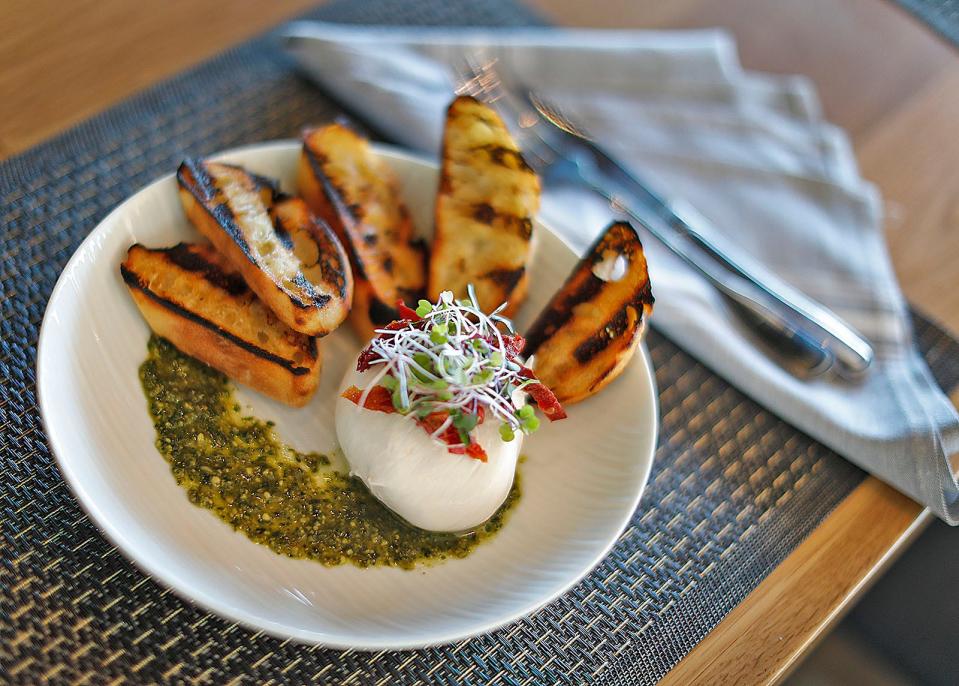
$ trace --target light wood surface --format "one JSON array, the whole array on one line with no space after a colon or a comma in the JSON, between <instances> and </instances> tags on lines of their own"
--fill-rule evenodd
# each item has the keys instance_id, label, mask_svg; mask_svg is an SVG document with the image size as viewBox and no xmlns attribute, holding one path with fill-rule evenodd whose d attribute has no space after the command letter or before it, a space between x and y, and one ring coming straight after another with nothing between
<instances>
[{"instance_id":1,"label":"light wood surface","mask_svg":"<svg viewBox=\"0 0 959 686\"><path fill-rule=\"evenodd\" d=\"M909 299L954 330L959 332L959 176L953 170L959 151L955 122L959 121L959 54L924 27L886 0L672 0L668 2L531 0L531 4L558 24L607 27L672 28L724 26L735 35L745 67L764 71L805 74L814 80L829 119L850 132L865 176L879 185L886 202L888 237L895 266ZM181 70L302 10L311 0L231 0L167 0L162 3L136 3L129 0L5 0L0 9L0 157L21 151L152 83ZM929 518L920 507L874 479L867 480L667 677L668 683L759 683L779 681Z\"/></svg>"},{"instance_id":2,"label":"light wood surface","mask_svg":"<svg viewBox=\"0 0 959 686\"><path fill-rule=\"evenodd\" d=\"M913 502L871 477L845 499L829 517L742 603L674 668L661 683L670 686L711 686L772 683L780 682L843 614L853 600L866 589L924 526L931 516L926 510L922 514Z\"/></svg>"},{"instance_id":3,"label":"light wood surface","mask_svg":"<svg viewBox=\"0 0 959 686\"><path fill-rule=\"evenodd\" d=\"M0 8L0 157L21 151L160 80L181 71L316 4L313 0L163 0L159 3L130 0L2 0Z\"/></svg>"}]
</instances>

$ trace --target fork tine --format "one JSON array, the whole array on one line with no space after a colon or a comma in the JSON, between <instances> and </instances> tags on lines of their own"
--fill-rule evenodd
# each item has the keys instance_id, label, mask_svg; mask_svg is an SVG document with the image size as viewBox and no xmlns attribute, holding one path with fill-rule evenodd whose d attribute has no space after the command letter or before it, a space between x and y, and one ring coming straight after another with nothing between
<instances>
[{"instance_id":1,"label":"fork tine","mask_svg":"<svg viewBox=\"0 0 959 686\"><path fill-rule=\"evenodd\" d=\"M556 152L553 146L548 145L542 133L538 131L541 119L539 114L527 107L518 105L515 97L503 81L495 67L498 58L467 52L463 57L462 61L451 67L456 80L455 93L463 95L469 95L493 107L504 119L512 132L531 167L541 174L556 158Z\"/></svg>"},{"instance_id":2,"label":"fork tine","mask_svg":"<svg viewBox=\"0 0 959 686\"><path fill-rule=\"evenodd\" d=\"M524 92L529 103L537 112L539 116L547 120L559 128L584 139L592 138L587 131L574 121L559 107L553 101L549 100L533 89L524 88Z\"/></svg>"},{"instance_id":3,"label":"fork tine","mask_svg":"<svg viewBox=\"0 0 959 686\"><path fill-rule=\"evenodd\" d=\"M456 78L455 93L463 95L470 95L484 102L491 103L498 99L501 94L500 84L498 76L492 68L495 58L483 58L477 54L465 53L460 61L451 66Z\"/></svg>"},{"instance_id":4,"label":"fork tine","mask_svg":"<svg viewBox=\"0 0 959 686\"><path fill-rule=\"evenodd\" d=\"M483 95L475 74L464 57L464 61L459 61L449 66L454 80L454 92L458 95L468 95L483 100Z\"/></svg>"}]
</instances>

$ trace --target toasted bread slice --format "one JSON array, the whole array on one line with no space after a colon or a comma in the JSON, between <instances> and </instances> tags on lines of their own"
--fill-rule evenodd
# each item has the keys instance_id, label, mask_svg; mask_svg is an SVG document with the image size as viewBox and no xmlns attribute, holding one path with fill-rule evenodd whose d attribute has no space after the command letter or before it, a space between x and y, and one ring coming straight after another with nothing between
<instances>
[{"instance_id":1,"label":"toasted bread slice","mask_svg":"<svg viewBox=\"0 0 959 686\"><path fill-rule=\"evenodd\" d=\"M443 143L441 175L435 210L435 232L431 257L428 294L434 301L443 290L452 290L457 297L465 297L467 284L473 283L481 307L487 312L508 301L507 315L514 313L525 297L527 288L527 268L531 253L532 221L539 207L540 185L538 177L526 163L500 117L490 108L470 97L462 96L455 99L448 109Z\"/></svg>"},{"instance_id":2,"label":"toasted bread slice","mask_svg":"<svg viewBox=\"0 0 959 686\"><path fill-rule=\"evenodd\" d=\"M390 166L374 154L367 139L341 123L305 131L298 173L298 190L312 210L329 224L347 247L354 272L355 286L351 323L365 341L372 336L374 328L384 325L397 318L395 306L398 299L412 305L424 293L426 276L425 248L413 241L413 228L409 212L400 195L398 181Z\"/></svg>"},{"instance_id":3,"label":"toasted bread slice","mask_svg":"<svg viewBox=\"0 0 959 686\"><path fill-rule=\"evenodd\" d=\"M347 316L352 296L352 277L345 252L330 229L308 212L305 206L280 195L272 182L235 166L201 160L186 160L180 165L177 175L181 199L188 218L215 247L230 260L250 287L281 321L297 331L311 335L322 336L335 329ZM283 205L283 212L277 212L273 205Z\"/></svg>"},{"instance_id":4,"label":"toasted bread slice","mask_svg":"<svg viewBox=\"0 0 959 686\"><path fill-rule=\"evenodd\" d=\"M167 339L182 351L221 371L231 378L292 406L301 406L309 401L319 382L321 361L316 338L292 330L258 299L228 261L210 246L181 243L168 249L150 249L138 244L132 245L121 267L121 274L142 314L154 332Z\"/></svg>"},{"instance_id":5,"label":"toasted bread slice","mask_svg":"<svg viewBox=\"0 0 959 686\"><path fill-rule=\"evenodd\" d=\"M288 246L301 264L302 273L315 290L330 297L317 319L323 332L327 333L338 327L349 314L353 295L354 283L347 253L343 245L328 225L310 211L304 200L298 197L277 196L270 212L278 236L289 239Z\"/></svg>"},{"instance_id":6,"label":"toasted bread slice","mask_svg":"<svg viewBox=\"0 0 959 686\"><path fill-rule=\"evenodd\" d=\"M552 390L563 405L574 403L598 392L621 373L637 348L652 310L653 301L643 248L634 228L626 222L616 222L609 226L573 271L563 286L553 297L527 333L524 354L530 357L535 354L535 371L538 378Z\"/></svg>"}]
</instances>

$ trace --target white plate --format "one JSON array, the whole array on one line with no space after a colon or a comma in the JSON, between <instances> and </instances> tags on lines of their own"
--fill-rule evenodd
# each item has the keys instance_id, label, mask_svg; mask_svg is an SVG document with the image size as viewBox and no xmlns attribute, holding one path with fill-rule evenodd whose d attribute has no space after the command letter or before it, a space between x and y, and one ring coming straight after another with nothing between
<instances>
[{"instance_id":1,"label":"white plate","mask_svg":"<svg viewBox=\"0 0 959 686\"><path fill-rule=\"evenodd\" d=\"M523 495L504 530L466 558L412 571L387 568L323 567L317 562L288 559L252 542L207 511L190 504L154 445L154 433L137 375L149 334L118 273L126 249L136 241L155 248L198 238L181 209L172 174L147 186L113 211L82 244L65 269L51 297L41 331L38 356L38 391L49 442L75 495L108 537L145 571L179 593L222 616L278 636L340 648L399 649L447 643L488 631L524 616L570 588L607 554L637 505L651 467L657 427L656 393L647 355L638 355L623 375L600 394L570 409L568 420L543 426L524 446ZM324 374L316 398L304 409L290 409L245 388L238 393L258 417L276 420L281 437L298 448L328 451L334 446L333 409L336 386L360 345L347 325L323 340ZM547 227L537 224L538 242L531 270L530 296L517 322L522 331L568 274L577 258ZM437 174L436 165L383 146L377 151L397 169L419 233L429 236ZM276 179L292 191L299 144L283 141L242 148L219 156Z\"/></svg>"}]
</instances>

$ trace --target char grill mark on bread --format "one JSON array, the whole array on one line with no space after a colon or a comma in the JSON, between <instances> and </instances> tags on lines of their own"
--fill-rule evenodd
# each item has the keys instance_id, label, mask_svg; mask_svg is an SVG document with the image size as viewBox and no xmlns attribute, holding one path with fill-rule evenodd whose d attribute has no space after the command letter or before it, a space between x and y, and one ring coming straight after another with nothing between
<instances>
[{"instance_id":1,"label":"char grill mark on bread","mask_svg":"<svg viewBox=\"0 0 959 686\"><path fill-rule=\"evenodd\" d=\"M414 240L410 214L400 195L398 180L389 165L374 154L367 140L348 127L339 123L305 131L298 171L298 188L309 207L330 225L347 248L355 279L354 297L351 322L363 340L372 337L373 329L397 318L396 305L397 299L413 305L424 293L426 273L426 256L423 244Z\"/></svg>"},{"instance_id":2,"label":"char grill mark on bread","mask_svg":"<svg viewBox=\"0 0 959 686\"><path fill-rule=\"evenodd\" d=\"M138 244L132 245L121 267L121 274L136 304L154 332L167 339L182 351L221 371L230 377L291 405L300 406L308 401L317 387L321 368L321 361L316 338L292 330L259 300L229 263L210 246L182 243L170 248L150 249Z\"/></svg>"},{"instance_id":3,"label":"char grill mark on bread","mask_svg":"<svg viewBox=\"0 0 959 686\"><path fill-rule=\"evenodd\" d=\"M233 165L199 160L186 160L180 165L177 174L181 200L188 218L236 268L253 291L291 328L312 335L324 335L335 329L347 316L352 293L352 276L345 251L328 226L311 214L303 201L282 195L274 182Z\"/></svg>"},{"instance_id":4,"label":"char grill mark on bread","mask_svg":"<svg viewBox=\"0 0 959 686\"><path fill-rule=\"evenodd\" d=\"M534 356L537 377L550 388L564 405L579 401L597 392L622 372L638 346L654 304L643 247L633 227L625 222L617 222L608 227L576 267L527 332L525 355Z\"/></svg>"},{"instance_id":5,"label":"char grill mark on bread","mask_svg":"<svg viewBox=\"0 0 959 686\"><path fill-rule=\"evenodd\" d=\"M470 97L462 96L454 100L448 110L443 142L441 173L436 205L435 229L428 293L434 301L442 290L452 290L457 297L465 297L467 284L473 283L482 309L489 311L508 301L507 315L514 313L525 297L527 288L527 269L531 254L533 219L539 207L540 186L538 178L525 161L503 122L494 110Z\"/></svg>"}]
</instances>

